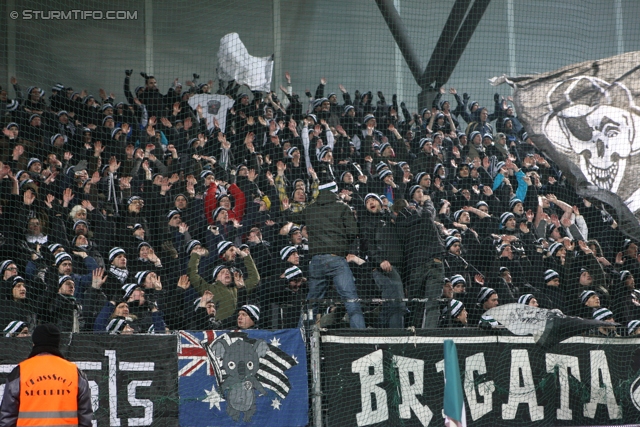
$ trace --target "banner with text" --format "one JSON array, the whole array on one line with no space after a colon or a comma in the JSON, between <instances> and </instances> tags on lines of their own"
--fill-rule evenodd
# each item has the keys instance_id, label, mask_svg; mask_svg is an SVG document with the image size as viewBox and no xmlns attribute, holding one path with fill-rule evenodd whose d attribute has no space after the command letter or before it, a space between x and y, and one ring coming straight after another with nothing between
<instances>
[{"instance_id":1,"label":"banner with text","mask_svg":"<svg viewBox=\"0 0 640 427\"><path fill-rule=\"evenodd\" d=\"M86 374L90 384L92 396L92 404L95 416L94 427L159 426L167 427L178 426L178 394L176 340L176 335L141 335L73 334L63 334L61 352L69 360L75 363ZM30 338L4 338L0 347L0 396L3 395L6 378L16 365L28 356L33 345ZM149 351L139 351L146 347Z\"/></svg>"},{"instance_id":2,"label":"banner with text","mask_svg":"<svg viewBox=\"0 0 640 427\"><path fill-rule=\"evenodd\" d=\"M442 415L444 387L443 341L452 338L457 346L465 403L467 422L475 426L520 426L524 423L531 426L636 424L640 422L639 338L606 338L574 337L547 349L536 345L531 337L483 336L479 333L447 332L448 336L421 336L421 330L414 333L385 331L385 336L376 336L374 331L340 331L323 334L321 343L323 394L329 425L340 420L343 425L372 426L402 425L407 426L443 426Z\"/></svg>"}]
</instances>

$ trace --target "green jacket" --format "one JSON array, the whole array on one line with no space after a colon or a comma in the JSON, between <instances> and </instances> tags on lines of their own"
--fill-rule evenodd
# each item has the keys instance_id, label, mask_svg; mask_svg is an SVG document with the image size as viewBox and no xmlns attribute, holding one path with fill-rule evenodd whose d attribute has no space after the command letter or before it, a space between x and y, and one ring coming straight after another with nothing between
<instances>
[{"instance_id":1,"label":"green jacket","mask_svg":"<svg viewBox=\"0 0 640 427\"><path fill-rule=\"evenodd\" d=\"M353 213L350 208L333 193L327 190L322 190L314 203L308 205L304 211L291 215L290 219L296 223L303 223L307 226L309 238L309 252L311 256L322 254L331 254L342 256L352 253L352 247L358 235L358 227Z\"/></svg>"},{"instance_id":2,"label":"green jacket","mask_svg":"<svg viewBox=\"0 0 640 427\"><path fill-rule=\"evenodd\" d=\"M187 272L190 282L201 295L207 290L213 293L213 300L217 307L216 318L221 321L233 315L237 307L237 288L234 286L226 286L219 281L212 284L209 283L198 274L200 255L192 252L188 265ZM248 277L245 281L245 286L248 292L254 289L260 280L260 276L253 260L250 255L244 258L245 267L247 267Z\"/></svg>"}]
</instances>

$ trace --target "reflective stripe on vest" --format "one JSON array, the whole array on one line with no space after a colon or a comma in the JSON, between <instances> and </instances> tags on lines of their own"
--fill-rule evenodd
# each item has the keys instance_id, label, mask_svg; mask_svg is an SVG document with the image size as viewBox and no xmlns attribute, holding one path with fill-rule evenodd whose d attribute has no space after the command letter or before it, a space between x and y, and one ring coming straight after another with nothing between
<instances>
[{"instance_id":1,"label":"reflective stripe on vest","mask_svg":"<svg viewBox=\"0 0 640 427\"><path fill-rule=\"evenodd\" d=\"M20 405L17 426L28 426L49 427L60 426L69 427L78 425L77 409L78 383L78 370L74 364L56 356L50 355L39 355L26 360L20 364Z\"/></svg>"}]
</instances>

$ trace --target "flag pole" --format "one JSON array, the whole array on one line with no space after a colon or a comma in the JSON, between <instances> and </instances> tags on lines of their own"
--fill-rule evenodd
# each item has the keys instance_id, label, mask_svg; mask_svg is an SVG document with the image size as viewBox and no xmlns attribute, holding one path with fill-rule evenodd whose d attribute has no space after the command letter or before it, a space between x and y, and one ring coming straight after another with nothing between
<instances>
[{"instance_id":1,"label":"flag pole","mask_svg":"<svg viewBox=\"0 0 640 427\"><path fill-rule=\"evenodd\" d=\"M445 417L445 426L466 427L466 419L463 393L456 346L453 340L444 340L444 364L445 382L443 404L443 410Z\"/></svg>"}]
</instances>

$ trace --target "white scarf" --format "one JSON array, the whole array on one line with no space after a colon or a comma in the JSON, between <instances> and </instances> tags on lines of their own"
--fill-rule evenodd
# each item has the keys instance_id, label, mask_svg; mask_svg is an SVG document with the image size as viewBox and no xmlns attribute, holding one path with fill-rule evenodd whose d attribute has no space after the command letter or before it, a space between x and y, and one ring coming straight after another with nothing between
<instances>
[{"instance_id":1,"label":"white scarf","mask_svg":"<svg viewBox=\"0 0 640 427\"><path fill-rule=\"evenodd\" d=\"M129 275L129 273L127 269L121 269L111 265L109 270L120 282L124 284L127 279Z\"/></svg>"}]
</instances>

